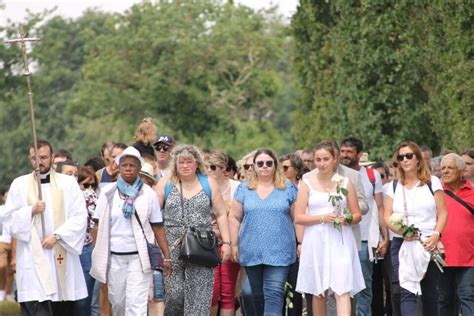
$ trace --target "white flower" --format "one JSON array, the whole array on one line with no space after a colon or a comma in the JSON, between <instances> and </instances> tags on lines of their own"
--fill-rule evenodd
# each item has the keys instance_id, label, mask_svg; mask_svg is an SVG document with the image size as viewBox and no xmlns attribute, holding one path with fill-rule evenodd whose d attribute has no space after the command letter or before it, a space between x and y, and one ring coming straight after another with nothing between
<instances>
[{"instance_id":1,"label":"white flower","mask_svg":"<svg viewBox=\"0 0 474 316\"><path fill-rule=\"evenodd\" d=\"M404 214L402 213L392 213L392 215L390 217L390 222L392 225L401 224L403 220L404 216Z\"/></svg>"},{"instance_id":2,"label":"white flower","mask_svg":"<svg viewBox=\"0 0 474 316\"><path fill-rule=\"evenodd\" d=\"M343 177L337 173L335 173L331 179L331 181L337 184L337 185L341 185L344 179L344 177Z\"/></svg>"}]
</instances>

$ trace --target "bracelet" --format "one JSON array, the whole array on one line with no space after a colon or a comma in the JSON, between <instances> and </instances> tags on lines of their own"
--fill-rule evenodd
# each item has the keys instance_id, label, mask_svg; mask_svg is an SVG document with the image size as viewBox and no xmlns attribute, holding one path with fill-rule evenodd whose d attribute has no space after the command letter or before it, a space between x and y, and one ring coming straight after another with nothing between
<instances>
[{"instance_id":1,"label":"bracelet","mask_svg":"<svg viewBox=\"0 0 474 316\"><path fill-rule=\"evenodd\" d=\"M163 259L164 262L170 262L173 260L171 259Z\"/></svg>"},{"instance_id":2,"label":"bracelet","mask_svg":"<svg viewBox=\"0 0 474 316\"><path fill-rule=\"evenodd\" d=\"M324 216L323 214L320 220L320 224L323 224L324 222Z\"/></svg>"}]
</instances>

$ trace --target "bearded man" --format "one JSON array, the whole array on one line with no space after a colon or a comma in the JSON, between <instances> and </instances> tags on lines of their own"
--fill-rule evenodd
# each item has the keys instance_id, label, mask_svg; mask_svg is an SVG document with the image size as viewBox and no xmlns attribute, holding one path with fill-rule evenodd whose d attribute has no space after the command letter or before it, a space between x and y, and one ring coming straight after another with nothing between
<instances>
[{"instance_id":1,"label":"bearded man","mask_svg":"<svg viewBox=\"0 0 474 316\"><path fill-rule=\"evenodd\" d=\"M39 316L48 315L71 315L73 302L87 296L87 290L79 257L82 250L87 224L87 212L84 198L77 182L73 177L57 173L51 168L53 153L51 145L47 141L41 140L38 143L38 154L35 156L35 150L32 144L29 149L29 157L32 167L36 167L36 156L39 159L39 167L42 196L42 200L38 200L38 180L35 172L16 178L11 185L8 197L5 206L4 223L13 238L17 239L17 260L16 264L17 278L18 300L21 306L22 315L34 315ZM43 232L40 217L43 213L45 231Z\"/></svg>"}]
</instances>

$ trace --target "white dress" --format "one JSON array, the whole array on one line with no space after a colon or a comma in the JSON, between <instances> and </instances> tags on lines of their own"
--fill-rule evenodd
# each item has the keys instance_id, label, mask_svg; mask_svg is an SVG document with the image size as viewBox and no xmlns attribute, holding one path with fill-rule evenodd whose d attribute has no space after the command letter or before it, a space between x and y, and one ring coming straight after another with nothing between
<instances>
[{"instance_id":1,"label":"white dress","mask_svg":"<svg viewBox=\"0 0 474 316\"><path fill-rule=\"evenodd\" d=\"M320 223L305 227L301 253L297 282L296 291L302 293L308 293L320 296L324 296L326 290L340 295L349 292L352 297L357 293L365 288L365 285L358 255L356 242L351 227L343 225L340 230L336 229L332 223L318 224ZM314 191L307 179L303 179L309 188L309 192L307 213L311 215L324 214L333 212L336 210L328 200L330 193ZM345 177L344 186L347 186L348 179ZM343 205L347 204L344 197Z\"/></svg>"}]
</instances>

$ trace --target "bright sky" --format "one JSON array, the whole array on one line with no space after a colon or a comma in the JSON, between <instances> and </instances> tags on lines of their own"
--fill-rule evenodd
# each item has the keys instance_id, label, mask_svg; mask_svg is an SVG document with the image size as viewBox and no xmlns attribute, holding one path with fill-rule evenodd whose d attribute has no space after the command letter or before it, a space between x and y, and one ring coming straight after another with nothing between
<instances>
[{"instance_id":1,"label":"bright sky","mask_svg":"<svg viewBox=\"0 0 474 316\"><path fill-rule=\"evenodd\" d=\"M2 15L0 22L1 25L6 25L9 19L15 22L19 22L23 20L26 15L26 9L36 13L41 12L45 9L50 9L57 6L56 13L66 17L78 17L87 8L92 7L96 7L102 10L107 11L122 12L129 8L132 4L140 2L140 0L55 0L0 0L5 6L4 10L0 11ZM236 2L258 9L277 4L281 13L286 17L290 17L296 10L298 0L237 0Z\"/></svg>"}]
</instances>

